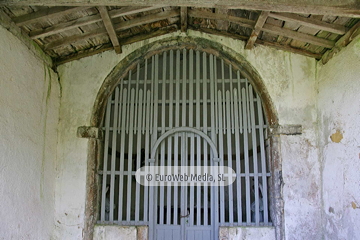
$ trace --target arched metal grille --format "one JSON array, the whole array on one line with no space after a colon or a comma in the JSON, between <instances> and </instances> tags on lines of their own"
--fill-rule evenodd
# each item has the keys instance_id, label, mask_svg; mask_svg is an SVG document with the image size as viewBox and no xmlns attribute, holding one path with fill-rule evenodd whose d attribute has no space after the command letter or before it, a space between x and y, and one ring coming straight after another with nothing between
<instances>
[{"instance_id":1,"label":"arched metal grille","mask_svg":"<svg viewBox=\"0 0 360 240\"><path fill-rule=\"evenodd\" d=\"M266 159L266 123L260 98L248 80L242 77L240 71L235 70L221 59L203 52L188 50L171 50L153 56L139 64L122 79L108 100L103 130L105 134L103 161L99 172L102 185L99 218L98 223L126 225L146 225L156 217L157 224L176 225L179 221L179 195L182 189L173 187L164 187L158 191L156 197L149 195L149 188L137 184L134 176L137 169L149 163L151 147L161 135L172 128L184 126L198 129L210 137L218 149L220 161L218 164L234 168L237 177L234 183L227 187L219 187L215 192L203 187L188 190L187 195L190 215L189 220L192 225L211 225L211 217L215 216L216 226L253 226L270 225L268 202L268 180L270 176ZM173 164L178 157L181 142L186 141L188 165L210 165L210 150L205 141L198 136L191 134L183 135L179 134L169 138L160 145L157 155L157 164ZM216 202L206 200L211 191L216 195ZM216 214L209 216L211 208L216 209ZM150 199L156 199L154 205L150 206Z\"/></svg>"}]
</instances>

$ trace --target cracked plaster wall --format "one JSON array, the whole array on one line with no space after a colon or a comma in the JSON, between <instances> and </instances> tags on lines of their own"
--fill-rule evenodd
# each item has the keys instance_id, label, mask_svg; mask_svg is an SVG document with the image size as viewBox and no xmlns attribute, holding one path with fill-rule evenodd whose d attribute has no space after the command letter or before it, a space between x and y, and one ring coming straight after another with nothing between
<instances>
[{"instance_id":1,"label":"cracked plaster wall","mask_svg":"<svg viewBox=\"0 0 360 240\"><path fill-rule=\"evenodd\" d=\"M360 39L359 37L333 58L325 65L318 64L318 72L317 70L319 88L318 99L319 145L319 156L322 160L322 164L323 218L323 223L324 239L359 239L360 233L359 222L360 224L360 107Z\"/></svg>"}]
</instances>

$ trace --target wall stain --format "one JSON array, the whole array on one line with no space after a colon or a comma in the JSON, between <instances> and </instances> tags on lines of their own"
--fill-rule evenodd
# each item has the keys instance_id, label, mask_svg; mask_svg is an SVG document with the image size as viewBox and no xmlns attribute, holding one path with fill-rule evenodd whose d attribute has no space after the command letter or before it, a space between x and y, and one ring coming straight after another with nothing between
<instances>
[{"instance_id":1,"label":"wall stain","mask_svg":"<svg viewBox=\"0 0 360 240\"><path fill-rule=\"evenodd\" d=\"M46 84L48 78L48 83L46 96L45 101L45 114L41 114L44 118L43 135L43 141L44 143L42 153L41 171L40 188L40 198L42 199L44 196L44 185L43 187L45 175L44 177L45 172L46 144L47 121L48 113L48 106L50 98L51 92L51 73L50 68L45 65L44 66L44 84Z\"/></svg>"},{"instance_id":2,"label":"wall stain","mask_svg":"<svg viewBox=\"0 0 360 240\"><path fill-rule=\"evenodd\" d=\"M339 131L341 130L336 130L336 132L331 135L330 138L333 142L338 143L343 139L343 136L341 132Z\"/></svg>"}]
</instances>

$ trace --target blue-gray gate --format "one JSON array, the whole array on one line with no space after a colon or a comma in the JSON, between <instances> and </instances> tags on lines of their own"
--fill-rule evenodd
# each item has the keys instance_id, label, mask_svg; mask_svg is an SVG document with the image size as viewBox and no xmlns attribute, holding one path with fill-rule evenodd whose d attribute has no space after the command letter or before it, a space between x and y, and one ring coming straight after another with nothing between
<instances>
[{"instance_id":1,"label":"blue-gray gate","mask_svg":"<svg viewBox=\"0 0 360 240\"><path fill-rule=\"evenodd\" d=\"M186 239L191 240L210 239L214 239L217 234L215 220L218 216L216 193L218 189L212 186L199 182L189 186L184 185L180 186L171 186L171 183L165 183L166 186L153 187L150 191L150 199L154 199L154 202L150 201L150 206L154 206L150 210L150 216L153 216L150 227L150 238L161 240L174 239ZM179 167L183 166L200 167L211 166L216 167L220 161L215 144L206 134L194 128L186 127L178 127L168 131L159 138L154 145L151 151L150 166L166 166ZM194 170L194 174L202 174ZM187 176L191 177L190 172ZM167 179L158 179L164 181Z\"/></svg>"},{"instance_id":2,"label":"blue-gray gate","mask_svg":"<svg viewBox=\"0 0 360 240\"><path fill-rule=\"evenodd\" d=\"M150 238L160 238L171 233L174 238L191 239L199 234L207 238L209 233L212 239L216 239L219 226L263 226L272 225L269 218L267 182L270 175L266 160L266 124L260 98L248 80L241 75L241 71L215 56L201 51L185 50L170 50L153 56L136 65L119 83L108 100L104 124L104 149L103 160L100 167L101 190L100 207L98 223L105 224L132 225L149 225ZM187 127L201 132L211 140L218 150L219 165L233 168L236 173L236 180L231 186L210 188L169 188L165 187L154 190L154 195L150 196L152 188L138 184L135 180L135 173L138 168L151 165L151 150L160 137L170 131L181 127ZM173 164L177 158L178 164L199 165L213 164L209 142L195 132L177 133L170 136L159 145L155 156L156 164ZM183 147L185 152L180 152Z\"/></svg>"}]
</instances>

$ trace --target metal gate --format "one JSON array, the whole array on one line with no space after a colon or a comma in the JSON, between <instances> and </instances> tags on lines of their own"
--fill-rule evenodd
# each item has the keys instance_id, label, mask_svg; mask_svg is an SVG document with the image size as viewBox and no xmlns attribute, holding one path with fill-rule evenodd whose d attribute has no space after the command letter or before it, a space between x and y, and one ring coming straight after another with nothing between
<instances>
[{"instance_id":1,"label":"metal gate","mask_svg":"<svg viewBox=\"0 0 360 240\"><path fill-rule=\"evenodd\" d=\"M98 222L104 224L133 225L149 225L149 237L172 239L190 239L194 238L215 239L220 226L261 226L272 225L269 217L267 183L270 176L266 160L266 125L260 98L253 89L250 83L241 73L223 60L203 52L183 49L163 52L141 62L122 79L108 100L104 124L105 139L103 160L99 172L102 184L100 209ZM149 161L151 149L160 136L170 130L179 127L188 127L201 131L212 140L219 153L219 161L214 163L209 146L205 139L194 133L176 133L162 142L156 154L156 164L162 164L213 165L228 166L236 171L236 181L228 187L197 188L165 187L155 189L137 184L135 180L135 171L145 165L155 164Z\"/></svg>"},{"instance_id":2,"label":"metal gate","mask_svg":"<svg viewBox=\"0 0 360 240\"><path fill-rule=\"evenodd\" d=\"M154 188L150 192L150 198L154 198L154 211L150 214L155 217L152 220L152 228L156 232L150 231L150 235L154 235L154 239L162 240L173 239L214 239L215 233L214 222L216 211L213 211L215 207L215 188L210 186L205 186L199 183L194 186L171 186L168 182L167 186L162 186ZM171 135L163 139L159 139L161 143L158 150L156 145L152 150L154 156L152 164L163 166L212 166L217 165L218 159L218 154L214 143L209 138L205 139L200 135L204 135L202 132L197 134L195 129L185 127L181 127L168 131L165 135ZM205 152L208 152L212 154L201 155ZM208 146L211 142L211 147Z\"/></svg>"}]
</instances>

